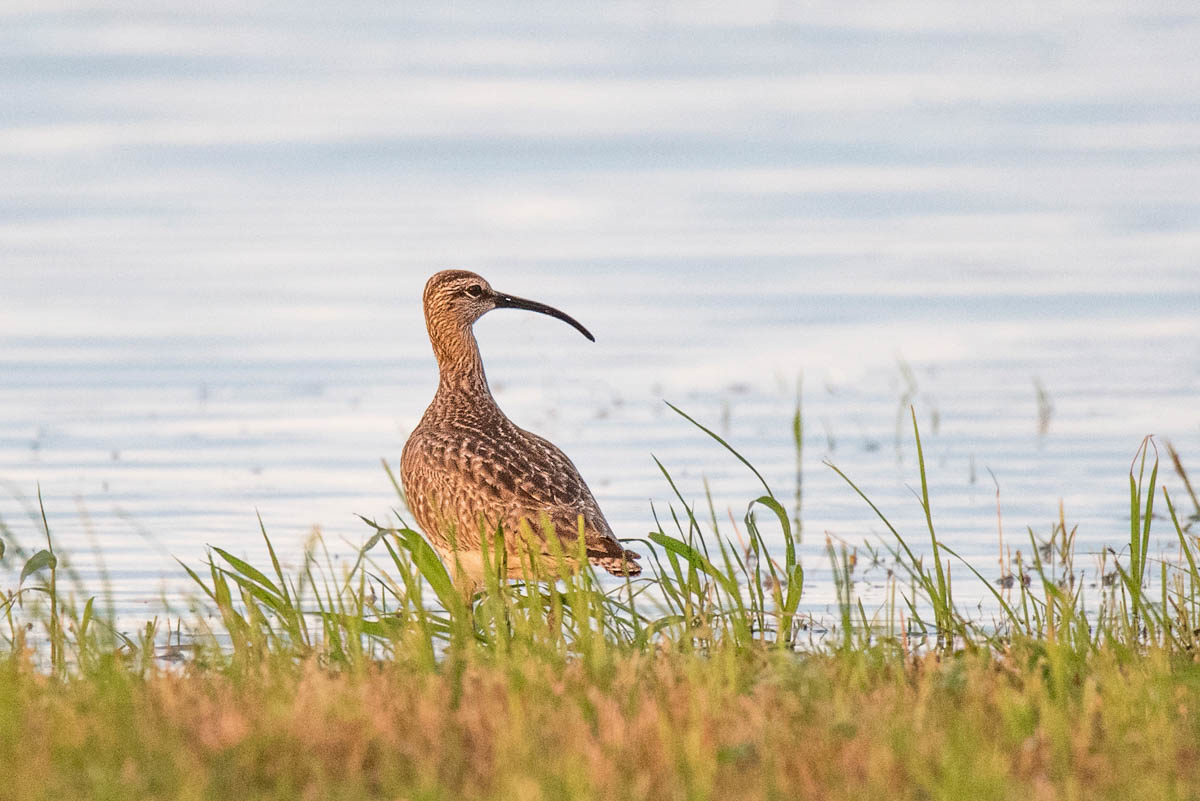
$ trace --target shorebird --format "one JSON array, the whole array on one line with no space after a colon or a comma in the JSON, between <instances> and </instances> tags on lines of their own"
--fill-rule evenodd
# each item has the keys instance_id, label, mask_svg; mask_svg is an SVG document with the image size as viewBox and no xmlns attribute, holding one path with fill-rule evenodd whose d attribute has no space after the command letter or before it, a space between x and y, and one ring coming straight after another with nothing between
<instances>
[{"instance_id":1,"label":"shorebird","mask_svg":"<svg viewBox=\"0 0 1200 801\"><path fill-rule=\"evenodd\" d=\"M482 583L484 567L481 544L500 534L508 554L508 578L523 578L522 549L530 547L535 556L564 560L574 571L578 569L579 536L582 530L587 561L619 576L639 575L638 554L622 547L574 464L556 445L515 425L497 405L489 388L472 325L484 314L498 308L525 309L564 320L593 342L593 335L575 319L553 307L495 291L482 276L463 270L444 270L433 275L424 287L423 302L426 324L441 376L435 397L406 442L402 454L402 481L410 511L463 590L473 593ZM559 542L549 542L550 530Z\"/></svg>"}]
</instances>

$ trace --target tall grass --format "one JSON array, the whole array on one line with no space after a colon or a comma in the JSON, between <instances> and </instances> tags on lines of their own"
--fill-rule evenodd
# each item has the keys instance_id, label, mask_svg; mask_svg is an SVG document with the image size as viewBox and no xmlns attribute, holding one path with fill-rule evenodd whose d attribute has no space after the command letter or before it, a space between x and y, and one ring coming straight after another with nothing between
<instances>
[{"instance_id":1,"label":"tall grass","mask_svg":"<svg viewBox=\"0 0 1200 801\"><path fill-rule=\"evenodd\" d=\"M676 406L670 408L717 443L757 479L763 492L748 501L742 519L745 534L722 530L710 494L704 520L664 466L656 461L672 497L664 507L652 509L655 528L636 541L650 565L647 577L603 582L578 554L557 553L551 563L492 539L484 547L487 576L483 591L466 599L433 549L397 510L392 521L365 520L370 535L349 568L337 568L321 539L310 542L299 565L285 570L260 519L269 565L263 569L215 545L199 568L181 563L213 615L190 620L186 645L177 631L172 655L191 649L198 659L250 663L269 655L355 668L377 660L407 660L432 668L446 657L473 650L500 658L537 654L602 663L616 654L662 649L706 653L720 648L791 651L827 647L845 650L875 644L910 649L1005 648L1018 638L1064 646L1082 654L1107 647L1136 651L1151 647L1191 653L1200 614L1200 578L1196 539L1186 533L1166 488L1160 488L1179 550L1176 561L1155 560L1150 551L1159 462L1153 439L1143 441L1130 470L1130 535L1125 559L1111 565L1119 579L1089 602L1075 576L1074 538L1062 522L1046 545L1029 530L1029 559L1007 589L999 587L938 537L917 415L910 411L920 489L917 500L925 522L924 547L899 530L856 482L833 463L828 464L879 518L889 533L893 578L889 593L903 604L869 614L856 594L851 555L830 543L827 551L835 584L837 638L815 641L800 618L806 571L799 557L797 521L753 464L726 440ZM8 630L2 645L12 654L30 644L30 618L44 631L48 666L55 674L93 660L95 648L151 658L168 633L154 620L135 637L117 633L113 619L97 619L94 595L80 605L60 591L54 543L42 508L46 547L26 556L18 586L0 604ZM955 601L951 579L955 569L983 586L994 603L990 618L970 617ZM504 581L514 558L526 569L525 581ZM17 614L35 593L45 601L34 616ZM797 449L801 448L798 412L793 427Z\"/></svg>"},{"instance_id":2,"label":"tall grass","mask_svg":"<svg viewBox=\"0 0 1200 801\"><path fill-rule=\"evenodd\" d=\"M1130 469L1130 541L1104 557L1097 597L1087 598L1076 572L1075 536L1062 517L1045 542L1028 529L1029 551L998 584L940 539L916 414L911 417L924 532L902 532L851 477L829 465L881 520L890 537L874 555L890 554L891 582L883 609L869 610L855 591L857 554L842 542L826 544L837 600L824 637L802 612L806 573L800 559L798 506L789 510L751 461L701 422L672 407L760 482L732 531L720 525L711 494L691 501L660 462L669 500L653 508L654 527L635 543L648 565L645 577L603 580L563 552L546 561L494 538L486 542L484 588L466 598L432 548L398 511L387 521L366 520L366 541L349 565L340 566L317 537L294 565L281 559L260 520L267 558L260 566L214 545L201 565L180 564L197 589L196 613L173 630L157 617L133 633L120 632L111 610L64 572L45 511L39 508L45 548L0 553L22 565L17 585L0 599L0 761L10 772L0 798L756 798L1191 798L1200 779L1200 667L1196 663L1200 610L1200 560L1191 524L1159 481L1153 440L1143 442ZM971 616L954 598L964 581L978 583L993 601L990 614ZM1153 527L1167 528L1177 543L1176 559L1153 556ZM504 580L513 559L522 562L525 581ZM798 410L792 433L799 449L803 430Z\"/></svg>"}]
</instances>

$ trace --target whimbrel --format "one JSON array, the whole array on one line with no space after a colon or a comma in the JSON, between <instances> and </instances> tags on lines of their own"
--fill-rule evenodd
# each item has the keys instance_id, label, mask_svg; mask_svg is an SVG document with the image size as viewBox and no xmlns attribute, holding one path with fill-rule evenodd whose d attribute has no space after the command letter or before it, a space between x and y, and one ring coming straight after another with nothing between
<instances>
[{"instance_id":1,"label":"whimbrel","mask_svg":"<svg viewBox=\"0 0 1200 801\"><path fill-rule=\"evenodd\" d=\"M586 483L568 457L552 443L515 425L499 408L490 392L472 326L482 315L496 308L513 308L539 312L567 322L593 342L595 338L579 322L551 306L497 292L480 276L469 271L447 270L433 275L424 287L423 302L427 328L441 374L437 394L403 447L402 481L412 514L464 590L481 586L484 567L480 543L500 533L510 556L508 577L522 577L522 560L513 555L530 546L543 557L556 556L577 570L578 539L582 528L587 561L617 575L639 575L638 555L620 545ZM559 540L558 547L547 541L549 526Z\"/></svg>"}]
</instances>

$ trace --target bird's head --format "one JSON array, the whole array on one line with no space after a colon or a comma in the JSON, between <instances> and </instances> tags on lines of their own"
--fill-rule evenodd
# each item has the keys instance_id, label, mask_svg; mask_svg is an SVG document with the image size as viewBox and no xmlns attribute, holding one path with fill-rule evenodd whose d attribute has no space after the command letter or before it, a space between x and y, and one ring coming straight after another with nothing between
<instances>
[{"instance_id":1,"label":"bird's head","mask_svg":"<svg viewBox=\"0 0 1200 801\"><path fill-rule=\"evenodd\" d=\"M595 341L591 333L576 320L556 308L537 302L497 292L480 275L464 270L444 270L433 275L426 284L423 297L425 315L431 332L444 326L460 329L468 328L482 316L493 309L502 308L524 309L552 316L570 324L591 341Z\"/></svg>"}]
</instances>

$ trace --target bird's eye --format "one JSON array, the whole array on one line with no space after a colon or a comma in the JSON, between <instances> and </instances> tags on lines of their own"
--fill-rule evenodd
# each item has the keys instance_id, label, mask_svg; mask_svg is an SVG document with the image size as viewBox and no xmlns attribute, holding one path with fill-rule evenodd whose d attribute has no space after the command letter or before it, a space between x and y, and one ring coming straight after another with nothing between
<instances>
[{"instance_id":1,"label":"bird's eye","mask_svg":"<svg viewBox=\"0 0 1200 801\"><path fill-rule=\"evenodd\" d=\"M469 297L478 298L483 295L483 289L479 284L474 284L466 288L465 292Z\"/></svg>"}]
</instances>

